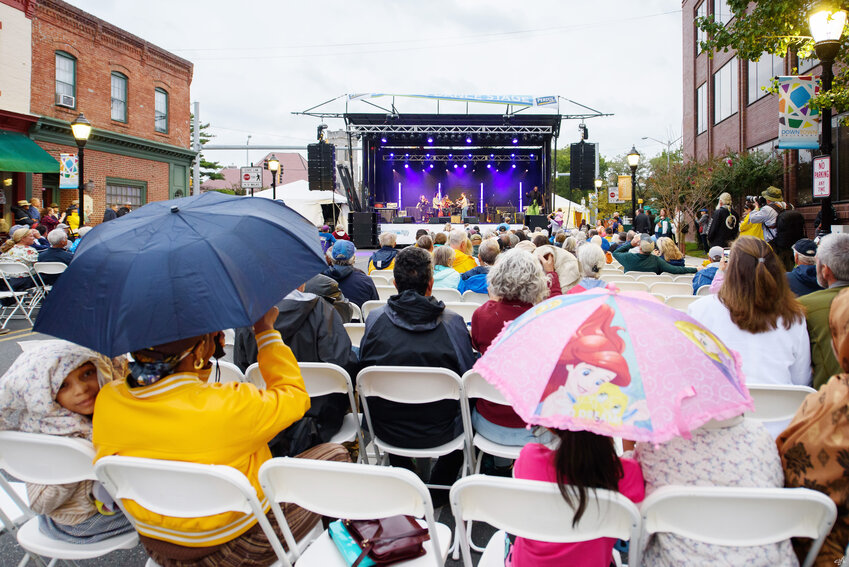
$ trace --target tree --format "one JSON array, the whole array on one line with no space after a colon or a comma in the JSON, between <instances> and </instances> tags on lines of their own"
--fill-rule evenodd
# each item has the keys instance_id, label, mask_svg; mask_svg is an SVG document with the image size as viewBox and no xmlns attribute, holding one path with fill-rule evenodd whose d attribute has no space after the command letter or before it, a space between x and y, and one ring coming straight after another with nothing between
<instances>
[{"instance_id":1,"label":"tree","mask_svg":"<svg viewBox=\"0 0 849 567\"><path fill-rule=\"evenodd\" d=\"M801 58L814 57L814 44L810 33L807 15L817 0L725 0L734 18L727 26L714 20L712 16L697 18L696 25L707 34L707 40L700 45L710 55L716 51L734 49L742 59L757 61L765 52L783 57L793 51ZM836 60L836 68L841 69L836 75L830 93L821 93L810 100L809 106L816 109L831 106L838 112L849 110L849 38L845 32L841 37L842 42Z\"/></svg>"},{"instance_id":2,"label":"tree","mask_svg":"<svg viewBox=\"0 0 849 567\"><path fill-rule=\"evenodd\" d=\"M223 166L218 162L212 162L205 159L202 152L198 156L200 160L200 172L202 180L220 180L224 179L224 175L219 172ZM199 134L199 140L201 148L212 139L216 136L208 132L209 123L200 125ZM191 113L190 130L190 135L194 140L194 115Z\"/></svg>"}]
</instances>

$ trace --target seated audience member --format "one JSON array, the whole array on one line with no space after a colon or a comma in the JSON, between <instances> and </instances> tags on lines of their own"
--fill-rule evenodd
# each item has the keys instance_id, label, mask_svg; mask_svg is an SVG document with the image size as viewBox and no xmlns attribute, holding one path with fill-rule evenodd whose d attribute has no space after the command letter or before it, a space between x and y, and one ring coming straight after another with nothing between
<instances>
[{"instance_id":1,"label":"seated audience member","mask_svg":"<svg viewBox=\"0 0 849 567\"><path fill-rule=\"evenodd\" d=\"M630 243L621 244L612 255L621 264L625 273L630 271L651 272L656 274L667 273L679 274L696 273L696 268L680 266L674 266L652 253L655 247L654 243L650 239L643 240L640 235L635 235ZM638 253L634 254L628 253L634 248L638 248Z\"/></svg>"},{"instance_id":2,"label":"seated audience member","mask_svg":"<svg viewBox=\"0 0 849 567\"><path fill-rule=\"evenodd\" d=\"M490 299L473 312L471 330L472 345L483 355L507 322L512 321L536 304L547 298L549 294L548 281L541 265L531 254L521 250L510 250L498 255L494 265L486 276L488 284ZM496 404L483 400L477 400L472 417L472 422L476 431L491 441L503 444L520 446L535 439L534 434L510 406Z\"/></svg>"},{"instance_id":3,"label":"seated audience member","mask_svg":"<svg viewBox=\"0 0 849 567\"><path fill-rule=\"evenodd\" d=\"M839 565L843 559L846 544L849 539L849 516L845 512L849 503L849 493L846 489L847 462L845 440L849 434L849 415L846 410L849 405L849 291L843 290L834 299L831 306L829 321L834 350L840 362L841 373L835 375L815 393L809 394L797 412L789 427L778 436L777 443L785 475L785 486L792 488L799 487L813 488L824 493L834 501L838 509L837 520L819 552L815 565ZM808 550L810 540L794 541L801 561Z\"/></svg>"},{"instance_id":4,"label":"seated audience member","mask_svg":"<svg viewBox=\"0 0 849 567\"><path fill-rule=\"evenodd\" d=\"M587 290L607 286L606 282L601 279L601 270L605 264L605 255L601 247L592 243L586 243L578 249L577 256L579 265L582 271L582 277L577 284L567 292L568 294L579 293Z\"/></svg>"},{"instance_id":5,"label":"seated audience member","mask_svg":"<svg viewBox=\"0 0 849 567\"><path fill-rule=\"evenodd\" d=\"M461 229L455 229L450 232L449 236L448 245L455 251L453 268L461 274L478 266L471 254L471 250L468 245L468 240L465 231Z\"/></svg>"},{"instance_id":6,"label":"seated audience member","mask_svg":"<svg viewBox=\"0 0 849 567\"><path fill-rule=\"evenodd\" d=\"M621 233L614 234L611 240L610 245L609 252L612 254L616 249L627 241L627 235L623 232L619 232Z\"/></svg>"},{"instance_id":7,"label":"seated audience member","mask_svg":"<svg viewBox=\"0 0 849 567\"><path fill-rule=\"evenodd\" d=\"M14 222L23 226L32 227L36 222L32 217L29 210L30 204L27 200L21 200L17 202L17 206L13 205L10 208Z\"/></svg>"},{"instance_id":8,"label":"seated audience member","mask_svg":"<svg viewBox=\"0 0 849 567\"><path fill-rule=\"evenodd\" d=\"M0 260L23 263L27 268L32 268L39 258L38 253L31 245L36 241L29 227L15 229L10 238L0 246ZM32 278L28 276L21 277L7 277L8 285L15 291L23 291L32 288L35 284ZM0 290L6 289L6 284L0 278ZM12 298L3 298L4 304L11 304Z\"/></svg>"},{"instance_id":9,"label":"seated audience member","mask_svg":"<svg viewBox=\"0 0 849 567\"><path fill-rule=\"evenodd\" d=\"M416 232L415 239L417 240L422 236L426 236L424 235L430 236L429 230L425 229L418 229Z\"/></svg>"},{"instance_id":10,"label":"seated audience member","mask_svg":"<svg viewBox=\"0 0 849 567\"><path fill-rule=\"evenodd\" d=\"M368 273L377 270L391 271L393 269L395 258L398 252L395 248L397 237L396 233L385 232L380 234L378 240L381 248L372 254L369 260L368 267Z\"/></svg>"},{"instance_id":11,"label":"seated audience member","mask_svg":"<svg viewBox=\"0 0 849 567\"><path fill-rule=\"evenodd\" d=\"M661 258L671 265L681 267L685 265L684 257L679 248L671 238L667 237L662 237L657 240L656 244L657 252Z\"/></svg>"},{"instance_id":12,"label":"seated audience member","mask_svg":"<svg viewBox=\"0 0 849 567\"><path fill-rule=\"evenodd\" d=\"M332 234L336 241L343 240L350 241L351 239L344 229L344 225L340 223L336 225L335 230Z\"/></svg>"},{"instance_id":13,"label":"seated audience member","mask_svg":"<svg viewBox=\"0 0 849 567\"><path fill-rule=\"evenodd\" d=\"M745 419L742 415L725 421L711 421L693 432L691 438L676 437L662 444L636 443L634 457L640 465L645 482L646 497L666 485L691 486L719 486L779 488L784 486L784 477L777 449L772 437L760 422ZM790 541L757 546L735 547L708 544L672 534L657 533L649 538L643 553L643 565L669 567L702 567L716 564L719 557L724 565L778 565L790 567L798 565Z\"/></svg>"},{"instance_id":14,"label":"seated audience member","mask_svg":"<svg viewBox=\"0 0 849 567\"><path fill-rule=\"evenodd\" d=\"M565 232L561 230L555 236L550 239L555 246L562 248L563 243L567 236Z\"/></svg>"},{"instance_id":15,"label":"seated audience member","mask_svg":"<svg viewBox=\"0 0 849 567\"><path fill-rule=\"evenodd\" d=\"M457 287L461 294L467 291L473 291L477 293L488 293L487 275L494 264L500 252L500 248L497 239L491 238L482 242L479 249L478 258L480 266L461 274L459 283Z\"/></svg>"},{"instance_id":16,"label":"seated audience member","mask_svg":"<svg viewBox=\"0 0 849 567\"><path fill-rule=\"evenodd\" d=\"M60 262L68 266L73 258L73 254L66 250L68 243L68 238L66 233L60 229L55 229L48 234L47 238L51 246L38 254L38 262ZM43 282L47 285L53 285L61 274L41 274L40 276Z\"/></svg>"},{"instance_id":17,"label":"seated audience member","mask_svg":"<svg viewBox=\"0 0 849 567\"><path fill-rule=\"evenodd\" d=\"M425 250L432 254L434 250L434 246L433 241L429 235L425 234L418 238L416 242L416 246Z\"/></svg>"},{"instance_id":18,"label":"seated audience member","mask_svg":"<svg viewBox=\"0 0 849 567\"><path fill-rule=\"evenodd\" d=\"M95 400L102 385L120 376L109 359L90 350L66 341L48 340L25 343L24 350L0 379L0 428L4 429L91 440ZM39 530L47 536L70 543L93 543L132 531L133 527L97 481L88 481L59 485L26 484L30 507L38 516Z\"/></svg>"},{"instance_id":19,"label":"seated audience member","mask_svg":"<svg viewBox=\"0 0 849 567\"><path fill-rule=\"evenodd\" d=\"M438 247L443 246L447 244L448 238L447 233L441 232L434 235L433 241L434 245L434 249Z\"/></svg>"},{"instance_id":20,"label":"seated audience member","mask_svg":"<svg viewBox=\"0 0 849 567\"><path fill-rule=\"evenodd\" d=\"M249 383L209 383L212 357L220 346L215 332L134 351L131 373L125 380L113 382L102 388L97 401L93 438L97 459L111 455L174 459L195 463L228 465L245 474L261 501L265 498L257 476L259 467L272 456L267 444L280 432L302 417L311 404L295 358L274 327L278 312L274 306L253 327L256 343L260 345L257 359L267 387L261 391ZM139 523L140 540L148 555L160 566L210 565L266 566L278 559L258 524L242 511L191 518L154 514L131 500L123 500L124 507ZM284 504L283 511L296 540L302 539L320 520L320 516L293 505ZM349 453L340 444L322 444L303 453L298 457L325 460L350 461ZM268 512L268 520L279 534L274 515Z\"/></svg>"},{"instance_id":21,"label":"seated audience member","mask_svg":"<svg viewBox=\"0 0 849 567\"><path fill-rule=\"evenodd\" d=\"M791 291L798 297L823 289L817 281L816 262L817 244L812 240L804 238L797 241L792 248L795 267L792 271L787 272L787 278Z\"/></svg>"},{"instance_id":22,"label":"seated audience member","mask_svg":"<svg viewBox=\"0 0 849 567\"><path fill-rule=\"evenodd\" d=\"M82 241L85 236L92 228L88 226L82 226L77 232L78 236L71 245L70 250L69 250L72 254L75 253L79 245Z\"/></svg>"},{"instance_id":23,"label":"seated audience member","mask_svg":"<svg viewBox=\"0 0 849 567\"><path fill-rule=\"evenodd\" d=\"M550 433L559 439L556 450L539 443L530 443L523 448L514 467L514 477L557 484L562 496L576 511L574 521L578 521L587 510L597 508L592 496L598 488L619 492L634 503L640 503L646 494L640 467L634 460L617 456L612 438L584 431L573 431L549 429ZM612 564L612 552L616 540L610 537L571 543L551 543L516 537L515 542L508 552L505 564L514 567L559 567L567 565L605 567Z\"/></svg>"},{"instance_id":24,"label":"seated audience member","mask_svg":"<svg viewBox=\"0 0 849 567\"><path fill-rule=\"evenodd\" d=\"M44 225L40 224L33 229L33 237L36 239L32 246L39 252L43 251L50 247L48 240L46 239L47 229Z\"/></svg>"},{"instance_id":25,"label":"seated audience member","mask_svg":"<svg viewBox=\"0 0 849 567\"><path fill-rule=\"evenodd\" d=\"M351 322L353 314L353 308L351 304L342 292L337 282L332 278L323 274L317 274L305 283L304 292L314 294L322 299L335 309L340 317L343 324Z\"/></svg>"},{"instance_id":26,"label":"seated audience member","mask_svg":"<svg viewBox=\"0 0 849 567\"><path fill-rule=\"evenodd\" d=\"M350 240L338 240L331 250L331 260L333 265L323 273L338 282L339 288L348 300L360 307L367 301L379 299L374 281L367 275L355 267L356 257L356 247Z\"/></svg>"},{"instance_id":27,"label":"seated audience member","mask_svg":"<svg viewBox=\"0 0 849 567\"><path fill-rule=\"evenodd\" d=\"M724 249L718 246L714 246L709 249L708 254L708 258L710 262L695 274L692 281L693 293L695 295L700 287L711 284L716 276L721 261L724 253Z\"/></svg>"},{"instance_id":28,"label":"seated audience member","mask_svg":"<svg viewBox=\"0 0 849 567\"><path fill-rule=\"evenodd\" d=\"M538 247L550 244L549 240L547 236L540 232L535 234L531 240L534 245Z\"/></svg>"},{"instance_id":29,"label":"seated audience member","mask_svg":"<svg viewBox=\"0 0 849 567\"><path fill-rule=\"evenodd\" d=\"M561 249L550 245L544 245L533 250L533 255L541 262L549 280L550 297L565 293L577 284L581 277L578 261L576 257Z\"/></svg>"},{"instance_id":30,"label":"seated audience member","mask_svg":"<svg viewBox=\"0 0 849 567\"><path fill-rule=\"evenodd\" d=\"M474 233L468 238L471 242L472 246L472 255L474 258L478 258L479 248L482 242L482 236L478 233Z\"/></svg>"},{"instance_id":31,"label":"seated audience member","mask_svg":"<svg viewBox=\"0 0 849 567\"><path fill-rule=\"evenodd\" d=\"M354 378L358 368L357 360L352 350L352 344L343 324L343 320L331 304L319 295L305 291L318 278L327 278L319 275L291 292L276 305L279 311L273 327L279 331L284 342L299 362L321 362L332 363L342 367ZM303 417L278 434L269 444L274 456L294 456L316 445L329 441L338 431L349 405L347 394L331 394L312 398L310 408ZM237 328L233 353L233 361L243 372L252 364L256 362L258 353L257 344L251 328Z\"/></svg>"},{"instance_id":32,"label":"seated audience member","mask_svg":"<svg viewBox=\"0 0 849 567\"><path fill-rule=\"evenodd\" d=\"M455 250L448 246L444 246L435 250L433 256L434 271L433 276L434 281L433 288L452 289L456 289L460 281L460 275L454 267L455 254Z\"/></svg>"},{"instance_id":33,"label":"seated audience member","mask_svg":"<svg viewBox=\"0 0 849 567\"><path fill-rule=\"evenodd\" d=\"M562 249L570 253L574 256L576 255L577 247L577 239L573 236L568 236L563 242Z\"/></svg>"},{"instance_id":34,"label":"seated audience member","mask_svg":"<svg viewBox=\"0 0 849 567\"><path fill-rule=\"evenodd\" d=\"M398 294L389 298L386 305L373 310L367 317L365 330L360 347L360 366L381 365L444 367L450 369L462 376L474 364L474 354L466 324L459 315L445 308L444 304L430 296L433 283L431 255L419 248L409 247L399 252L394 268L394 276ZM459 403L449 400L413 405L400 404L372 397L368 401L376 435L388 443L404 447L425 448L439 446L452 440L463 432ZM449 485L453 483L463 463L462 451L457 451L439 458L431 473L430 482L434 484ZM414 465L411 459L390 454L390 464L412 469ZM436 506L447 501L447 494L439 490Z\"/></svg>"},{"instance_id":35,"label":"seated audience member","mask_svg":"<svg viewBox=\"0 0 849 567\"><path fill-rule=\"evenodd\" d=\"M824 289L800 297L799 301L806 310L806 320L810 343L810 351L813 370L813 387L819 389L832 376L840 372L840 366L834 355L831 343L831 336L828 322L831 303L835 296L845 287L849 286L849 234L841 233L832 233L822 237L817 249L816 260L817 281Z\"/></svg>"}]
</instances>

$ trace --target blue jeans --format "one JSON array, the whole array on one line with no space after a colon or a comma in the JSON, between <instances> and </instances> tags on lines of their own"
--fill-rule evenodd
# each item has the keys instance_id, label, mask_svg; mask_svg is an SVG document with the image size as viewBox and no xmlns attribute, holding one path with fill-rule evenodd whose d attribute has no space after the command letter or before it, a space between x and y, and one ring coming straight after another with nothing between
<instances>
[{"instance_id":1,"label":"blue jeans","mask_svg":"<svg viewBox=\"0 0 849 567\"><path fill-rule=\"evenodd\" d=\"M490 441L504 445L515 446L523 446L528 443L533 442L542 442L546 436L537 437L532 430L525 428L513 428L501 426L493 423L489 421L479 414L475 408L472 414L472 423L475 431Z\"/></svg>"}]
</instances>

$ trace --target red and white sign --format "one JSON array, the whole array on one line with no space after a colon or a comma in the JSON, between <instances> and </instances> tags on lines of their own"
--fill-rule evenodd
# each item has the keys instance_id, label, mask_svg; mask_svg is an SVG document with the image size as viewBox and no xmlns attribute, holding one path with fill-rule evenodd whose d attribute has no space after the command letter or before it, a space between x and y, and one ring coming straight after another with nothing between
<instances>
[{"instance_id":1,"label":"red and white sign","mask_svg":"<svg viewBox=\"0 0 849 567\"><path fill-rule=\"evenodd\" d=\"M830 197L830 156L818 156L813 158L813 197L818 198Z\"/></svg>"},{"instance_id":2,"label":"red and white sign","mask_svg":"<svg viewBox=\"0 0 849 567\"><path fill-rule=\"evenodd\" d=\"M241 175L241 187L245 189L255 189L262 188L262 167L240 167Z\"/></svg>"}]
</instances>

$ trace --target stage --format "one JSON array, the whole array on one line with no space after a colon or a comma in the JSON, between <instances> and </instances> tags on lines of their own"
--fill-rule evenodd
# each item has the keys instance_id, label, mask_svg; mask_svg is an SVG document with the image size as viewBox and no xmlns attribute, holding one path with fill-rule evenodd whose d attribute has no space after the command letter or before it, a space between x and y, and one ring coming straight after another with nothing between
<instances>
[{"instance_id":1,"label":"stage","mask_svg":"<svg viewBox=\"0 0 849 567\"><path fill-rule=\"evenodd\" d=\"M420 224L406 223L400 224L382 223L378 225L380 233L391 232L397 234L397 240L396 244L402 246L415 244L415 236L418 230L424 229L435 234L443 230L445 224ZM497 231L498 224L487 224L475 223L468 226L478 226L483 233L489 230ZM523 225L518 224L510 224L510 229L520 230ZM464 228L463 223L452 224L452 227Z\"/></svg>"}]
</instances>

